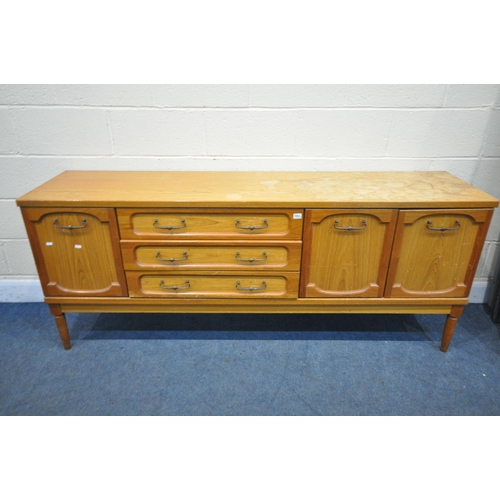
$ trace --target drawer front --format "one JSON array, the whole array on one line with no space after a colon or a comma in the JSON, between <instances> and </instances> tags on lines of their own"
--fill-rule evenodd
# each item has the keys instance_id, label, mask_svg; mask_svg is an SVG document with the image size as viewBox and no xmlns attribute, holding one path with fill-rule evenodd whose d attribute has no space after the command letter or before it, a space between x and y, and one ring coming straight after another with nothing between
<instances>
[{"instance_id":1,"label":"drawer front","mask_svg":"<svg viewBox=\"0 0 500 500\"><path fill-rule=\"evenodd\" d=\"M137 297L200 298L296 298L298 294L299 273L284 273L280 275L272 274L226 274L222 273L212 274L191 273L187 274L173 273L151 273L127 272L127 278L130 297Z\"/></svg>"},{"instance_id":2,"label":"drawer front","mask_svg":"<svg viewBox=\"0 0 500 500\"><path fill-rule=\"evenodd\" d=\"M197 210L167 210L163 211L152 210L117 209L121 239L216 239L229 238L240 239L244 238L261 239L282 239L301 240L303 210L212 210L205 212Z\"/></svg>"},{"instance_id":3,"label":"drawer front","mask_svg":"<svg viewBox=\"0 0 500 500\"><path fill-rule=\"evenodd\" d=\"M219 241L215 242L199 241L186 242L177 240L164 244L160 244L156 241L146 241L139 243L135 241L122 241L121 245L124 264L126 270L166 269L219 270L245 270L252 269L298 271L300 267L301 242L264 242L260 245L256 244L250 245L244 241Z\"/></svg>"}]
</instances>

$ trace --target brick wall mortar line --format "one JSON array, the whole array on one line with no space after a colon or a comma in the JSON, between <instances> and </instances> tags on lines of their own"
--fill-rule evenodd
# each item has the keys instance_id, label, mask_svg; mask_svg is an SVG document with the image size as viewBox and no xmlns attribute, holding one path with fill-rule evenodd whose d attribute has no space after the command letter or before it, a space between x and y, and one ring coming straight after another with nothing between
<instances>
[{"instance_id":1,"label":"brick wall mortar line","mask_svg":"<svg viewBox=\"0 0 500 500\"><path fill-rule=\"evenodd\" d=\"M297 111L346 110L405 111L470 111L487 110L491 109L491 105L467 107L419 106L412 107L406 106L336 106L296 107L297 106L281 107L249 106L177 106L173 107L143 106L130 106L110 105L106 106L98 105L76 105L54 104L38 105L28 104L4 104L0 103L0 108L36 108L45 109L49 108L58 109L94 109L117 110L136 110L177 111L186 111L195 110L204 111L208 110L215 111L226 111L230 110L239 111L264 111L268 110L273 111Z\"/></svg>"},{"instance_id":2,"label":"brick wall mortar line","mask_svg":"<svg viewBox=\"0 0 500 500\"><path fill-rule=\"evenodd\" d=\"M210 159L214 158L227 159L240 159L245 160L254 159L258 160L283 159L308 160L360 160L364 161L373 159L418 161L423 160L445 160L449 161L462 160L472 160L479 159L479 155L465 156L395 156L397 155L385 156L381 155L375 156L298 156L271 155L267 156L260 155L250 156L219 155L118 155L73 155L63 154L59 155L49 154L33 154L22 153L18 154L0 154L0 159L5 158L34 158L47 159L51 158L58 159L108 159L112 158L119 159L158 159L162 158L169 159ZM500 156L483 157L489 159L500 159Z\"/></svg>"},{"instance_id":3,"label":"brick wall mortar line","mask_svg":"<svg viewBox=\"0 0 500 500\"><path fill-rule=\"evenodd\" d=\"M107 124L109 136L111 151L111 156L115 156L114 138L113 133L109 110L106 113Z\"/></svg>"}]
</instances>

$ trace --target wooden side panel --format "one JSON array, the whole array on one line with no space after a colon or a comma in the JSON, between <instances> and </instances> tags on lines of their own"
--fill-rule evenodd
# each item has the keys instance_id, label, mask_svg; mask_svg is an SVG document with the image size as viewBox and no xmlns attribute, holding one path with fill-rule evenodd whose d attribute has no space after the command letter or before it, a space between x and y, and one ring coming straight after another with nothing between
<instances>
[{"instance_id":1,"label":"wooden side panel","mask_svg":"<svg viewBox=\"0 0 500 500\"><path fill-rule=\"evenodd\" d=\"M486 210L449 210L445 211L407 210L400 211L389 273L386 293L386 297L468 297L493 211Z\"/></svg>"},{"instance_id":2,"label":"wooden side panel","mask_svg":"<svg viewBox=\"0 0 500 500\"><path fill-rule=\"evenodd\" d=\"M113 209L23 209L23 214L45 296L123 296L127 294L126 282L121 259L115 214Z\"/></svg>"},{"instance_id":3,"label":"wooden side panel","mask_svg":"<svg viewBox=\"0 0 500 500\"><path fill-rule=\"evenodd\" d=\"M240 239L244 238L259 239L283 239L300 240L302 236L302 226L303 210L218 210L214 209L205 211L199 210L149 210L117 209L121 239L214 239L229 238Z\"/></svg>"},{"instance_id":4,"label":"wooden side panel","mask_svg":"<svg viewBox=\"0 0 500 500\"><path fill-rule=\"evenodd\" d=\"M397 210L307 210L305 221L303 272L301 280L301 297L380 297L383 293L397 214Z\"/></svg>"}]
</instances>

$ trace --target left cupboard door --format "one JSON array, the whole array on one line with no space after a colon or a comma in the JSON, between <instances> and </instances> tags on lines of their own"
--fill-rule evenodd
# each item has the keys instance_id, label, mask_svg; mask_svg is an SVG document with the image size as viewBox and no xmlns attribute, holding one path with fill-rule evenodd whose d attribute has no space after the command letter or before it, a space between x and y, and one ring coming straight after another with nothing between
<instances>
[{"instance_id":1,"label":"left cupboard door","mask_svg":"<svg viewBox=\"0 0 500 500\"><path fill-rule=\"evenodd\" d=\"M45 296L127 296L127 288L120 251L118 226L114 209L102 208L62 209L54 208L23 208L22 213Z\"/></svg>"}]
</instances>

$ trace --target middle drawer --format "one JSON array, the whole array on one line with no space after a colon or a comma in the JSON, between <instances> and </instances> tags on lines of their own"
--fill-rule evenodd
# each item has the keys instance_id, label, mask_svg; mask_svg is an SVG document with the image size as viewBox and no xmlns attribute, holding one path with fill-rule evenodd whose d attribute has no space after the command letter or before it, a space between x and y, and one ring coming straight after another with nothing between
<instances>
[{"instance_id":1,"label":"middle drawer","mask_svg":"<svg viewBox=\"0 0 500 500\"><path fill-rule=\"evenodd\" d=\"M240 270L247 269L296 271L300 270L301 248L301 241L267 241L260 243L251 244L247 241L228 240L214 241L192 241L178 240L161 243L157 241L124 241L120 242L125 270L189 269L194 270Z\"/></svg>"}]
</instances>

